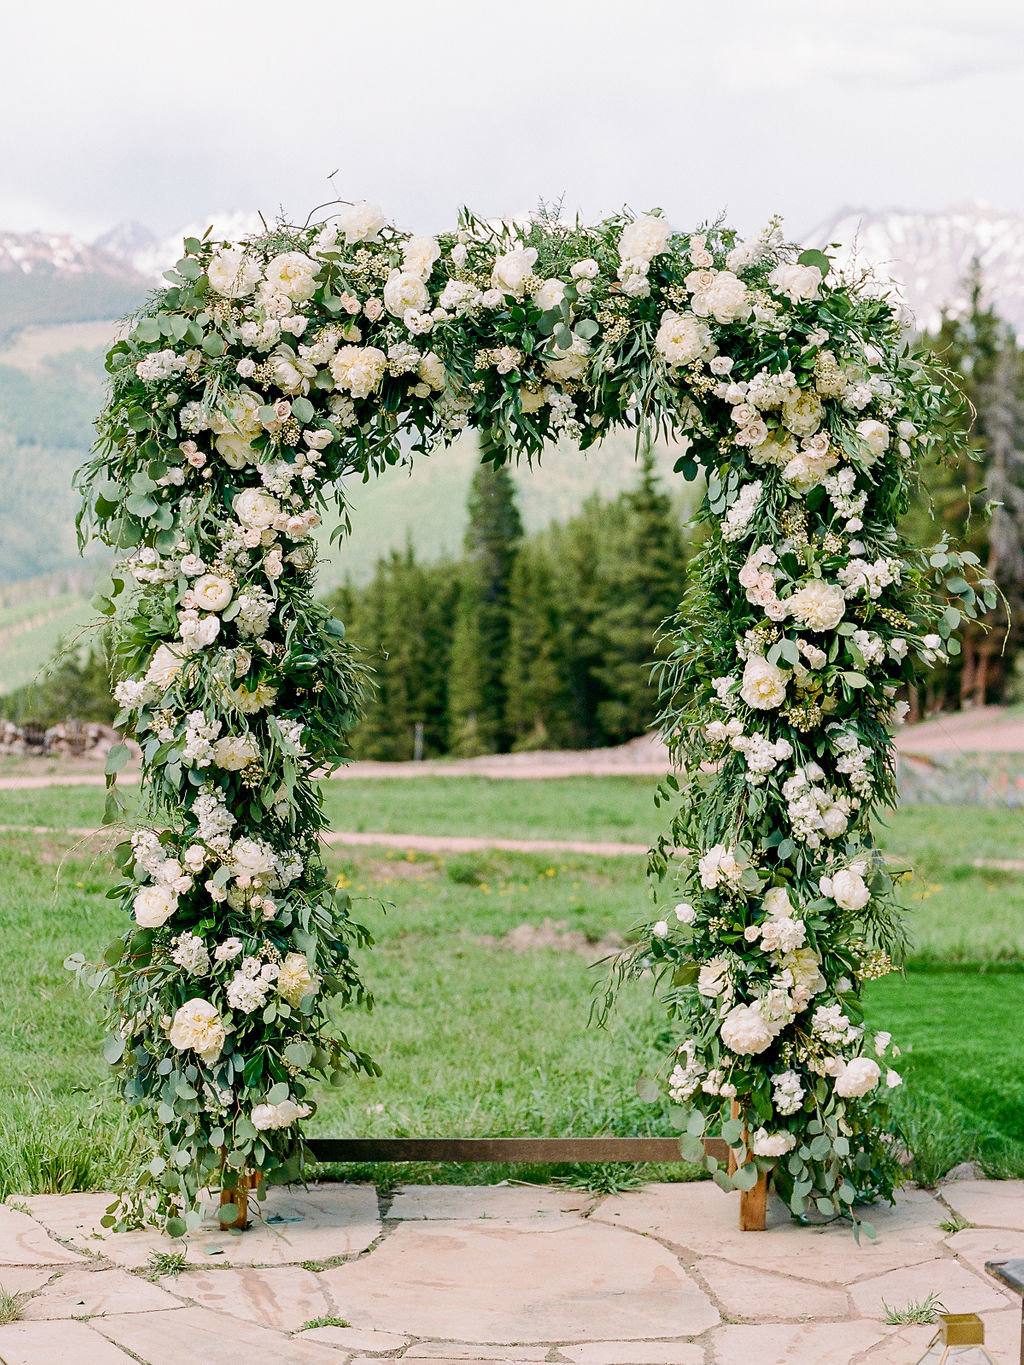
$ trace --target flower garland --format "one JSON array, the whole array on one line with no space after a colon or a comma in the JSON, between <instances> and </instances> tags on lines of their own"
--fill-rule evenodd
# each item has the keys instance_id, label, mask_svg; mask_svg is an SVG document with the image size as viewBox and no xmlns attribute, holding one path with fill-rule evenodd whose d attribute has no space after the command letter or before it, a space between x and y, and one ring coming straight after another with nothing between
<instances>
[{"instance_id":1,"label":"flower garland","mask_svg":"<svg viewBox=\"0 0 1024 1365\"><path fill-rule=\"evenodd\" d=\"M550 218L496 226L463 214L458 231L434 238L397 232L376 207L359 203L312 227L279 226L243 244L187 239L183 257L107 359L111 382L96 454L80 473L83 536L93 532L125 554L100 608L117 622L119 724L141 745L147 822L117 849L123 879L113 892L131 921L91 980L110 989L113 1027L104 1049L125 1099L146 1111L151 1143L139 1188L155 1187L169 1233L197 1226L203 1186L299 1178L305 1155L299 1121L315 1110L314 1085L377 1067L338 1031L328 1004L366 1001L352 952L371 941L319 858L323 816L315 777L344 761L344 736L358 717L364 672L339 623L316 601L313 532L334 495L347 528L340 477L375 473L475 426L491 431L498 456L537 456L552 437L587 447L617 424L689 439L676 468L688 479L707 471L710 536L663 669L664 726L682 770L661 791L680 808L651 861L656 896L680 903L648 927L623 969L668 968L670 1008L686 1025L668 1082L690 1145L716 1127L739 1142L729 1103L739 1101L754 1157L733 1183L772 1166L795 1211L846 1208L871 1179L885 1189L868 1104L883 1073L859 1021L860 984L890 966L899 937L889 874L869 839L869 811L893 798L890 728L899 716L895 690L955 643L957 621L980 606L958 555L942 546L925 559L902 546L895 530L919 458L941 438L945 393L935 377L904 353L902 330L887 303L832 277L827 256L786 246L775 227L751 242L720 226L679 234L658 213L572 228ZM128 754L111 754L109 783Z\"/></svg>"}]
</instances>

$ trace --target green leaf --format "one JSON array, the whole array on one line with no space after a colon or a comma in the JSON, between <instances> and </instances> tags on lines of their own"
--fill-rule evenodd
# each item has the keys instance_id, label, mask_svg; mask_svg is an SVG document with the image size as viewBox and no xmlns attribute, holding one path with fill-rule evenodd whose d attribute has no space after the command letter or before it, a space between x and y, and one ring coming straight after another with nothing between
<instances>
[{"instance_id":1,"label":"green leaf","mask_svg":"<svg viewBox=\"0 0 1024 1365\"><path fill-rule=\"evenodd\" d=\"M849 686L855 689L859 689L868 686L869 681L867 677L859 672L851 671L844 671L841 676L844 682Z\"/></svg>"},{"instance_id":2,"label":"green leaf","mask_svg":"<svg viewBox=\"0 0 1024 1365\"><path fill-rule=\"evenodd\" d=\"M134 339L146 343L154 343L159 341L161 334L158 319L148 317L140 320L133 332Z\"/></svg>"},{"instance_id":3,"label":"green leaf","mask_svg":"<svg viewBox=\"0 0 1024 1365\"><path fill-rule=\"evenodd\" d=\"M806 266L817 267L821 272L823 277L828 274L831 263L830 258L822 251L815 249L807 249L798 256L798 263Z\"/></svg>"},{"instance_id":4,"label":"green leaf","mask_svg":"<svg viewBox=\"0 0 1024 1365\"><path fill-rule=\"evenodd\" d=\"M225 353L227 348L225 340L219 333L211 332L205 336L202 345L205 352L212 357L218 357Z\"/></svg>"},{"instance_id":5,"label":"green leaf","mask_svg":"<svg viewBox=\"0 0 1024 1365\"><path fill-rule=\"evenodd\" d=\"M267 1096L267 1102L271 1104L278 1104L289 1098L289 1085L285 1082L281 1081L272 1086Z\"/></svg>"},{"instance_id":6,"label":"green leaf","mask_svg":"<svg viewBox=\"0 0 1024 1365\"><path fill-rule=\"evenodd\" d=\"M704 1150L703 1141L691 1134L687 1133L682 1135L680 1142L680 1153L684 1160L694 1163L698 1163L704 1158Z\"/></svg>"},{"instance_id":7,"label":"green leaf","mask_svg":"<svg viewBox=\"0 0 1024 1365\"><path fill-rule=\"evenodd\" d=\"M661 1090L657 1082L650 1077L642 1076L636 1081L636 1092L642 1103L651 1104L657 1102L661 1095Z\"/></svg>"},{"instance_id":8,"label":"green leaf","mask_svg":"<svg viewBox=\"0 0 1024 1365\"><path fill-rule=\"evenodd\" d=\"M693 1136L700 1137L703 1135L705 1128L705 1117L699 1110L693 1109L687 1118L686 1131Z\"/></svg>"},{"instance_id":9,"label":"green leaf","mask_svg":"<svg viewBox=\"0 0 1024 1365\"><path fill-rule=\"evenodd\" d=\"M117 743L109 750L105 765L105 774L110 777L122 770L130 759L130 751L124 743Z\"/></svg>"},{"instance_id":10,"label":"green leaf","mask_svg":"<svg viewBox=\"0 0 1024 1365\"><path fill-rule=\"evenodd\" d=\"M572 334L567 326L562 321L555 326L553 334L556 345L563 350L570 350L573 340Z\"/></svg>"},{"instance_id":11,"label":"green leaf","mask_svg":"<svg viewBox=\"0 0 1024 1365\"><path fill-rule=\"evenodd\" d=\"M181 1217L175 1216L168 1219L166 1225L166 1232L169 1237L174 1238L179 1238L185 1235L187 1228L185 1221Z\"/></svg>"},{"instance_id":12,"label":"green leaf","mask_svg":"<svg viewBox=\"0 0 1024 1365\"><path fill-rule=\"evenodd\" d=\"M157 510L158 504L149 494L141 493L132 493L125 502L125 509L133 516L140 518L148 518Z\"/></svg>"},{"instance_id":13,"label":"green leaf","mask_svg":"<svg viewBox=\"0 0 1024 1365\"><path fill-rule=\"evenodd\" d=\"M744 1126L741 1120L737 1119L731 1119L724 1121L721 1127L721 1135L724 1141L731 1146L738 1146L741 1140Z\"/></svg>"},{"instance_id":14,"label":"green leaf","mask_svg":"<svg viewBox=\"0 0 1024 1365\"><path fill-rule=\"evenodd\" d=\"M573 330L577 336L585 340L591 340L599 333L600 327L598 323L595 319L583 319L576 323Z\"/></svg>"},{"instance_id":15,"label":"green leaf","mask_svg":"<svg viewBox=\"0 0 1024 1365\"><path fill-rule=\"evenodd\" d=\"M116 1064L124 1054L125 1046L125 1040L120 1034L108 1035L101 1048L103 1058L111 1065Z\"/></svg>"},{"instance_id":16,"label":"green leaf","mask_svg":"<svg viewBox=\"0 0 1024 1365\"><path fill-rule=\"evenodd\" d=\"M292 401L292 413L297 420L302 423L306 423L312 419L315 413L315 408L308 398L300 396Z\"/></svg>"},{"instance_id":17,"label":"green leaf","mask_svg":"<svg viewBox=\"0 0 1024 1365\"><path fill-rule=\"evenodd\" d=\"M748 1191L754 1188L758 1181L760 1173L756 1165L751 1161L737 1168L732 1178L733 1187L742 1191Z\"/></svg>"}]
</instances>

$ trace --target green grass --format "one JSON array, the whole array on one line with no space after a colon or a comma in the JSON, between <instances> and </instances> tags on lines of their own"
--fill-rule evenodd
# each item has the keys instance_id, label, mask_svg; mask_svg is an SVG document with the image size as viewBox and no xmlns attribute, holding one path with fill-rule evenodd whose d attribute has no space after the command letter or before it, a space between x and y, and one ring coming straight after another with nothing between
<instances>
[{"instance_id":1,"label":"green grass","mask_svg":"<svg viewBox=\"0 0 1024 1365\"><path fill-rule=\"evenodd\" d=\"M0 611L0 693L9 692L31 682L52 658L60 642L72 640L95 616L87 598L64 594Z\"/></svg>"},{"instance_id":2,"label":"green grass","mask_svg":"<svg viewBox=\"0 0 1024 1365\"><path fill-rule=\"evenodd\" d=\"M670 1036L646 982L627 989L608 1031L587 1027L592 988L600 976L581 955L556 945L515 952L500 940L515 927L554 921L594 942L627 930L645 911L642 859L491 852L454 857L334 848L330 866L349 886L379 942L363 963L378 1009L345 1018L353 1039L383 1063L381 1080L354 1080L324 1096L311 1130L322 1135L580 1135L670 1131L663 1106L641 1106L635 1080L661 1063ZM1018 1025L1024 984L1020 877L973 869L974 857L1013 856L1020 817L1009 813L932 807L901 811L886 834L889 849L917 861L924 875L907 888L917 946L907 981L893 976L871 986L866 1003L871 1024L890 1029L905 1053L896 1064L907 1082L900 1097L922 1179L934 1180L959 1161L976 1158L992 1173L1024 1174L1024 1038ZM0 1191L112 1187L122 1179L132 1144L131 1125L102 1087L100 1002L73 990L60 962L76 948L96 958L119 927L117 913L104 897L110 878L104 854L77 847L55 829L53 836L0 835L0 920L5 926L5 1006L0 1018ZM648 778L492 782L456 778L334 783L330 802L357 800L369 827L506 834L642 840L655 829ZM99 816L100 790L66 788L1 794L3 823L89 825ZM402 1178L471 1180L552 1175L550 1169L351 1167L348 1172L389 1185ZM561 1171L597 1188L630 1172Z\"/></svg>"}]
</instances>

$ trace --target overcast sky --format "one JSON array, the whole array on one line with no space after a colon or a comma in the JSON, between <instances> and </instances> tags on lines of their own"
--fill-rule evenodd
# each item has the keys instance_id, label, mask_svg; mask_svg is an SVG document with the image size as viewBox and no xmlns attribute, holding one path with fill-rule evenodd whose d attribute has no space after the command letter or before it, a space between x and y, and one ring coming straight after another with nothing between
<instances>
[{"instance_id":1,"label":"overcast sky","mask_svg":"<svg viewBox=\"0 0 1024 1365\"><path fill-rule=\"evenodd\" d=\"M627 202L638 210L659 204L682 227L725 209L739 228L750 231L778 211L799 235L842 206L940 209L972 199L1024 213L1024 14L1018 0L770 0L257 0L211 0L200 6L149 0L33 0L4 16L5 72L0 88L0 228L72 230L89 238L128 217L166 233L217 209L285 209L295 218L328 197L375 200L403 227L433 231L452 223L461 202L487 215L519 212L564 195L566 209L592 219Z\"/></svg>"}]
</instances>

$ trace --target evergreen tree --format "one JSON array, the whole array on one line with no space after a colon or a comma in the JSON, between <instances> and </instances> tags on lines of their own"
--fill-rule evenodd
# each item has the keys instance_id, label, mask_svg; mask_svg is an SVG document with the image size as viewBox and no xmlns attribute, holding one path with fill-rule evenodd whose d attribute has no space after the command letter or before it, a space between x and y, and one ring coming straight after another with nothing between
<instances>
[{"instance_id":1,"label":"evergreen tree","mask_svg":"<svg viewBox=\"0 0 1024 1365\"><path fill-rule=\"evenodd\" d=\"M515 749L562 747L571 745L573 738L568 669L563 621L555 594L553 569L547 552L541 542L526 542L518 552L510 581L510 633L506 682L507 695L506 710L507 725Z\"/></svg>"},{"instance_id":2,"label":"evergreen tree","mask_svg":"<svg viewBox=\"0 0 1024 1365\"><path fill-rule=\"evenodd\" d=\"M500 752L508 747L506 672L510 633L510 581L523 531L513 483L506 467L492 463L497 453L489 439L481 438L482 463L474 473L468 501L469 516L453 638L449 700L452 752Z\"/></svg>"}]
</instances>

